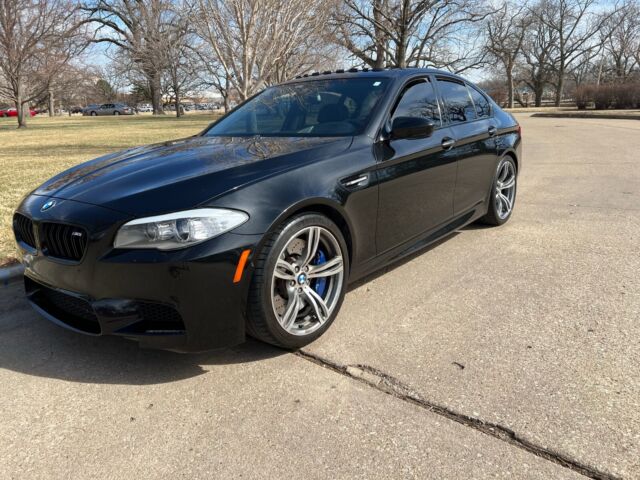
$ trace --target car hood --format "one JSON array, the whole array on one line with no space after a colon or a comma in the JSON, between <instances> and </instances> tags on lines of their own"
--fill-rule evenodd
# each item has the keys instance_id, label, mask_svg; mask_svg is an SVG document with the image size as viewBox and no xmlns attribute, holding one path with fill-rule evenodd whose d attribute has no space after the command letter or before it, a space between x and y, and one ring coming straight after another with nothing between
<instances>
[{"instance_id":1,"label":"car hood","mask_svg":"<svg viewBox=\"0 0 640 480\"><path fill-rule=\"evenodd\" d=\"M187 209L204 203L226 192L261 179L335 154L348 148L353 138L257 137L191 137L191 138L136 148L98 158L72 168L52 178L37 189L34 194L98 205L136 216Z\"/></svg>"}]
</instances>

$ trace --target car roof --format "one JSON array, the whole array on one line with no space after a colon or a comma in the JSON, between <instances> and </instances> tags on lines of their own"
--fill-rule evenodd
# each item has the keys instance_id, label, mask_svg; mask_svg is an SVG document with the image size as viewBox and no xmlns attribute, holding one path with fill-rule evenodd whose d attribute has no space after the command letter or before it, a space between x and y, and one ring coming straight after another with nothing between
<instances>
[{"instance_id":1,"label":"car roof","mask_svg":"<svg viewBox=\"0 0 640 480\"><path fill-rule=\"evenodd\" d=\"M316 72L298 76L288 81L284 82L284 84L323 79L365 78L391 78L393 79L410 77L418 75L445 75L463 81L467 81L458 75L445 71L433 68L394 68L376 69L364 68L362 69L353 68L346 70L341 69L334 71Z\"/></svg>"}]
</instances>

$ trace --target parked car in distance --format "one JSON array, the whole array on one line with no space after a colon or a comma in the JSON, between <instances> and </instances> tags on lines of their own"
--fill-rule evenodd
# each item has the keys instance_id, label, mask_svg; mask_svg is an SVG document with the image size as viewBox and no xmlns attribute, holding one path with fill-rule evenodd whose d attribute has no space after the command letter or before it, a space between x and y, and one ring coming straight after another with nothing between
<instances>
[{"instance_id":1,"label":"parked car in distance","mask_svg":"<svg viewBox=\"0 0 640 480\"><path fill-rule=\"evenodd\" d=\"M74 167L50 179L25 198L14 213L13 227L25 269L26 295L36 310L57 324L92 335L117 335L136 340L143 346L185 351L198 351L241 343L246 334L284 348L297 349L315 340L329 328L339 312L348 285L476 221L498 226L510 220L515 204L518 172L522 165L520 125L481 90L460 76L432 69L390 69L316 74L268 88L193 137L110 154Z\"/></svg>"},{"instance_id":2,"label":"parked car in distance","mask_svg":"<svg viewBox=\"0 0 640 480\"><path fill-rule=\"evenodd\" d=\"M96 110L100 108L100 104L89 104L82 109L82 114L85 115L89 115L91 111Z\"/></svg>"},{"instance_id":3,"label":"parked car in distance","mask_svg":"<svg viewBox=\"0 0 640 480\"><path fill-rule=\"evenodd\" d=\"M141 104L137 106L137 108L138 112L142 113L146 113L154 111L153 110L152 106L149 104Z\"/></svg>"},{"instance_id":4,"label":"parked car in distance","mask_svg":"<svg viewBox=\"0 0 640 480\"><path fill-rule=\"evenodd\" d=\"M118 103L107 103L99 106L95 106L87 107L83 110L83 115L88 116L118 115L133 115L135 114L134 110L130 107L124 104Z\"/></svg>"},{"instance_id":5,"label":"parked car in distance","mask_svg":"<svg viewBox=\"0 0 640 480\"><path fill-rule=\"evenodd\" d=\"M17 109L15 107L11 107L13 108L0 109L0 117L17 117L18 115ZM34 117L37 113L38 112L34 109L30 109L29 113L30 117Z\"/></svg>"}]
</instances>

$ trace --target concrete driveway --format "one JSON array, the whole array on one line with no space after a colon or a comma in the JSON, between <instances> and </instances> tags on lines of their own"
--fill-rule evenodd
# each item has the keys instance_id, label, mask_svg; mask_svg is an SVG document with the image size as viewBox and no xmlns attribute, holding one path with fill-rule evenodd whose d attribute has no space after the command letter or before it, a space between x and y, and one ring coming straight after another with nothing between
<instances>
[{"instance_id":1,"label":"concrete driveway","mask_svg":"<svg viewBox=\"0 0 640 480\"><path fill-rule=\"evenodd\" d=\"M47 323L30 311L16 285L0 289L0 478L483 478L640 478L640 121L550 119L521 116L526 151L513 220L501 228L471 227L355 287L347 296L341 315L323 338L296 355L253 342L231 350L192 356L144 351L121 339L80 337Z\"/></svg>"}]
</instances>

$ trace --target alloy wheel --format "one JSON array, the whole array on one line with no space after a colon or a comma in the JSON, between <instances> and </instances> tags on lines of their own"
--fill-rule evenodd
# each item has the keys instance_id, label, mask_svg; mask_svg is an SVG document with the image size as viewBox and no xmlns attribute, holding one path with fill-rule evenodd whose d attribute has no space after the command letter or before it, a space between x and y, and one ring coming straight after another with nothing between
<instances>
[{"instance_id":1,"label":"alloy wheel","mask_svg":"<svg viewBox=\"0 0 640 480\"><path fill-rule=\"evenodd\" d=\"M502 221L509 216L513 208L516 190L516 172L513 163L509 161L505 161L500 165L498 173L496 183L495 195L496 209L497 214Z\"/></svg>"},{"instance_id":2,"label":"alloy wheel","mask_svg":"<svg viewBox=\"0 0 640 480\"><path fill-rule=\"evenodd\" d=\"M311 334L327 322L339 302L344 278L344 263L343 254L339 242L329 230L318 226L305 227L293 235L279 254L272 276L271 287L271 300L274 313L281 327L289 334L301 336Z\"/></svg>"}]
</instances>

